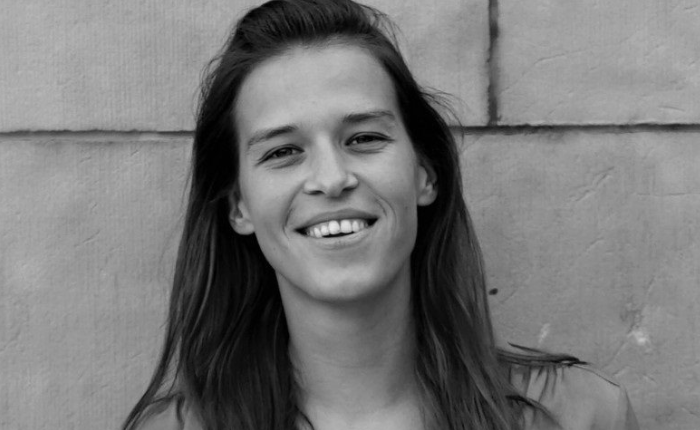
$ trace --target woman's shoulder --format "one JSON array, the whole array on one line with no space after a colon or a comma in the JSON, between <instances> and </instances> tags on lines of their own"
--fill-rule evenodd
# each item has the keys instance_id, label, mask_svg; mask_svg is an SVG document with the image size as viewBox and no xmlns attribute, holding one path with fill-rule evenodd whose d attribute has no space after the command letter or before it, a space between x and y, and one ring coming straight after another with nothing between
<instances>
[{"instance_id":1,"label":"woman's shoulder","mask_svg":"<svg viewBox=\"0 0 700 430\"><path fill-rule=\"evenodd\" d=\"M202 430L202 428L194 416L194 414L187 405L183 398L179 397L174 397L161 400L153 404L147 408L140 423L136 428L139 430Z\"/></svg>"},{"instance_id":2,"label":"woman's shoulder","mask_svg":"<svg viewBox=\"0 0 700 430\"><path fill-rule=\"evenodd\" d=\"M527 430L535 430L557 428L568 430L636 430L638 425L626 392L623 386L602 372L584 363L567 362L546 364L538 361L531 365L525 364L512 364L510 370L510 380L512 385L525 397L541 404L550 416L530 410L526 414ZM557 423L558 427L551 425L552 420Z\"/></svg>"},{"instance_id":3,"label":"woman's shoulder","mask_svg":"<svg viewBox=\"0 0 700 430\"><path fill-rule=\"evenodd\" d=\"M521 395L540 404L547 413L529 407L525 411L525 430L639 430L638 424L624 387L609 376L587 364L576 362L554 362L548 363L544 360L534 360L529 364L523 359L508 366L510 382ZM173 397L153 403L146 411L137 430L203 430L201 425L183 397Z\"/></svg>"}]
</instances>

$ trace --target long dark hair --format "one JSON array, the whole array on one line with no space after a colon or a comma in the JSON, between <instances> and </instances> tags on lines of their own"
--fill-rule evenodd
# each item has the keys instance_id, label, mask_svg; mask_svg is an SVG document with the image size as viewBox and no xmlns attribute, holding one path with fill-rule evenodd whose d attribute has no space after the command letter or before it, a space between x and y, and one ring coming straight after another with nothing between
<instances>
[{"instance_id":1,"label":"long dark hair","mask_svg":"<svg viewBox=\"0 0 700 430\"><path fill-rule=\"evenodd\" d=\"M533 406L510 386L504 364L525 360L520 355L503 353L496 348L488 306L480 251L462 195L459 159L454 138L435 106L435 100L417 84L393 41L391 24L381 12L348 0L273 0L248 12L238 23L204 81L193 146L191 187L170 302L167 331L161 357L149 386L124 423L124 429L134 429L159 402L187 402L206 429L292 430L306 419L297 402L297 385L288 354L288 332L275 276L253 236L238 236L229 225L229 194L238 180L238 144L232 108L243 82L257 65L293 47L343 43L363 47L380 62L393 81L403 121L419 157L436 171L438 194L432 205L419 208L417 240L411 256L412 300L417 342L416 373L423 390L428 421L434 429L518 429L522 407Z\"/></svg>"}]
</instances>

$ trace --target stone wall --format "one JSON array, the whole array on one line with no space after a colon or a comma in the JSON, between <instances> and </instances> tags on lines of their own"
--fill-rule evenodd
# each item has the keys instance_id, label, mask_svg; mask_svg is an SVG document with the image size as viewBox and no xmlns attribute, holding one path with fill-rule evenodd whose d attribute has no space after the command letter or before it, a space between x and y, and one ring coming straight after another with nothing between
<instances>
[{"instance_id":1,"label":"stone wall","mask_svg":"<svg viewBox=\"0 0 700 430\"><path fill-rule=\"evenodd\" d=\"M696 0L646 0L554 2L545 0L373 0L399 23L401 44L421 84L450 93L460 122L453 130L461 134L465 192L484 251L496 324L503 339L579 355L625 383L643 429L690 430L700 428L700 216L700 3ZM234 18L257 1L234 0L148 2L93 0L0 2L0 211L0 429L117 429L149 379L162 338L164 314L182 213L198 80L204 66L219 48Z\"/></svg>"}]
</instances>

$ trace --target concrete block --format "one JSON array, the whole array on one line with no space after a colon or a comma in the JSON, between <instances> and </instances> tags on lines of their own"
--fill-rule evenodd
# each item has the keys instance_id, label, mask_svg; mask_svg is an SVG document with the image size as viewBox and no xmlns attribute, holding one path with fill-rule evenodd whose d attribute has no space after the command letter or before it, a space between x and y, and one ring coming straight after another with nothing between
<instances>
[{"instance_id":1,"label":"concrete block","mask_svg":"<svg viewBox=\"0 0 700 430\"><path fill-rule=\"evenodd\" d=\"M226 31L242 8L254 4L252 0L193 2L93 1L67 0L55 2L30 0L21 2L4 2L4 12L0 16L0 54L3 60L0 70L0 131L17 130L187 130L192 128L200 72L223 43Z\"/></svg>"},{"instance_id":2,"label":"concrete block","mask_svg":"<svg viewBox=\"0 0 700 430\"><path fill-rule=\"evenodd\" d=\"M231 25L244 9L263 2L251 0L192 2L97 1L66 0L54 2L29 0L20 2L3 2L3 12L0 16L0 93L0 131L35 130L140 130L175 131L193 129L200 73L221 46ZM421 82L455 94L464 103L454 103L466 124L484 123L486 75L479 65L485 61L487 44L485 0L431 2L378 0L372 3L396 17L406 36L409 55Z\"/></svg>"},{"instance_id":3,"label":"concrete block","mask_svg":"<svg viewBox=\"0 0 700 430\"><path fill-rule=\"evenodd\" d=\"M182 211L190 140L187 136L162 139L156 136L135 138L87 136L78 139L42 137L0 139L0 302L0 427L10 429L116 429L143 391L154 366L164 333L163 328Z\"/></svg>"},{"instance_id":4,"label":"concrete block","mask_svg":"<svg viewBox=\"0 0 700 430\"><path fill-rule=\"evenodd\" d=\"M367 0L365 3L385 12L398 26L401 31L399 35L402 52L420 84L439 93L445 93L445 99L452 107L462 125L485 125L488 120L487 96L488 80L487 58L489 45L488 20L488 0Z\"/></svg>"},{"instance_id":5,"label":"concrete block","mask_svg":"<svg viewBox=\"0 0 700 430\"><path fill-rule=\"evenodd\" d=\"M511 135L482 133L466 135L462 153L465 191L484 251L490 287L499 290L492 298L494 315L501 338L517 343L573 353L613 374L626 385L644 429L690 430L700 427L698 403L698 333L700 260L700 179L696 167L700 161L700 132L647 132L627 133L570 131ZM182 136L83 133L54 136L37 133L0 139L0 365L0 427L24 429L85 428L115 428L141 394L153 368L160 344L183 203L190 138Z\"/></svg>"},{"instance_id":6,"label":"concrete block","mask_svg":"<svg viewBox=\"0 0 700 430\"><path fill-rule=\"evenodd\" d=\"M638 132L632 133L565 131L524 134L471 134L464 137L463 153L465 191L483 250L490 288L499 290L491 299L498 333L507 341L576 355L617 377L627 388L643 429L699 429L700 404L698 394L700 337L697 328L700 323L700 218L700 173L700 132Z\"/></svg>"},{"instance_id":7,"label":"concrete block","mask_svg":"<svg viewBox=\"0 0 700 430\"><path fill-rule=\"evenodd\" d=\"M605 124L638 123L697 123L700 119L700 48L700 6L696 0L632 0L604 2L593 0L562 2L535 0L500 0L499 5L499 21L497 93L501 124Z\"/></svg>"}]
</instances>

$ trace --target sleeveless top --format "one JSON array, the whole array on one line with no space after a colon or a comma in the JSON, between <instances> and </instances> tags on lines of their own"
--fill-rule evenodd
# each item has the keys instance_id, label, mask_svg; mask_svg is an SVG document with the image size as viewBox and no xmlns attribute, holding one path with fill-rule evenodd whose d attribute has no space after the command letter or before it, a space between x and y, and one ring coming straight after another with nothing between
<instances>
[{"instance_id":1,"label":"sleeveless top","mask_svg":"<svg viewBox=\"0 0 700 430\"><path fill-rule=\"evenodd\" d=\"M538 402L548 410L549 416L526 407L524 418L524 430L638 430L639 426L624 388L615 381L589 366L581 364L567 365L530 366L513 365L510 370L510 381L525 397ZM203 430L194 415L188 411L186 405L174 401L152 410L149 417L140 425L139 430Z\"/></svg>"}]
</instances>

